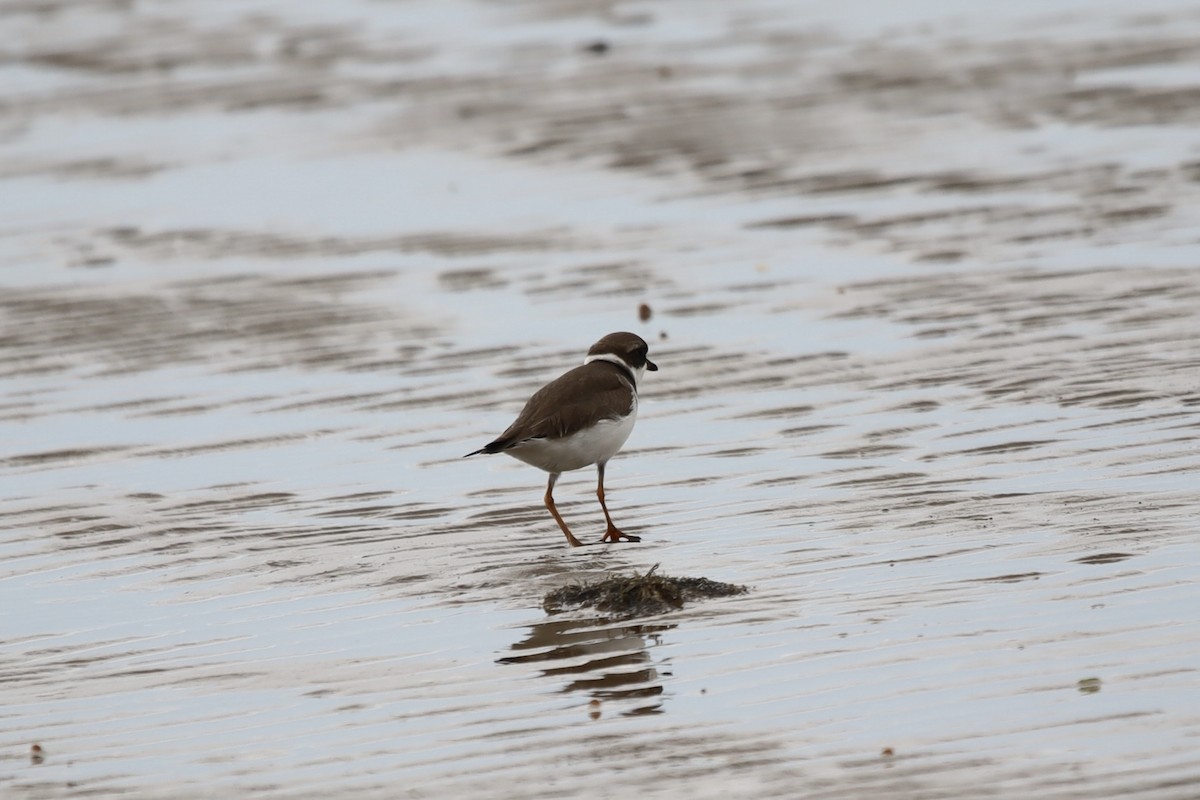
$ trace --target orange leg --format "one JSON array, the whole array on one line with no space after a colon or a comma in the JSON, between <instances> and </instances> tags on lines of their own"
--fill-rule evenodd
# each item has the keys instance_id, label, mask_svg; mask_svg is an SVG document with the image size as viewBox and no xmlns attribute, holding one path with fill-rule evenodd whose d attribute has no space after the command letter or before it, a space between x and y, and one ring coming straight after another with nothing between
<instances>
[{"instance_id":1,"label":"orange leg","mask_svg":"<svg viewBox=\"0 0 1200 800\"><path fill-rule=\"evenodd\" d=\"M559 513L554 502L552 495L552 490L561 473L550 473L548 484L544 500L546 506L557 523L565 535L569 544L574 547L578 547L584 545L571 532Z\"/></svg>"},{"instance_id":2,"label":"orange leg","mask_svg":"<svg viewBox=\"0 0 1200 800\"><path fill-rule=\"evenodd\" d=\"M623 533L614 524L605 503L604 482L605 462L597 463L598 479L597 496L602 507L607 524L606 533L600 542L613 542L624 541L637 542L641 541L640 537Z\"/></svg>"}]
</instances>

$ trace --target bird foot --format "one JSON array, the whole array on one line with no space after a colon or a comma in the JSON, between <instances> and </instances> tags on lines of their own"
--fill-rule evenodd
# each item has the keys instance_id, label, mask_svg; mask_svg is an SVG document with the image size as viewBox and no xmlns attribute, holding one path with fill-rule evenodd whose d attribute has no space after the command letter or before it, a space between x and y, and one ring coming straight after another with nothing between
<instances>
[{"instance_id":1,"label":"bird foot","mask_svg":"<svg viewBox=\"0 0 1200 800\"><path fill-rule=\"evenodd\" d=\"M641 537L627 534L619 530L614 527L610 527L601 540L601 543L608 542L616 543L620 541L637 542L641 542Z\"/></svg>"}]
</instances>

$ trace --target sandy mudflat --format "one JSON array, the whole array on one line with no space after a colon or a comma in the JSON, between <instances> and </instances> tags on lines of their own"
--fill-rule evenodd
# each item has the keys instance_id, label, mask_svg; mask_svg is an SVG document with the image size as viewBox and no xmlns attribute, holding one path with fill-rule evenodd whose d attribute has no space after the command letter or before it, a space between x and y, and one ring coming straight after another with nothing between
<instances>
[{"instance_id":1,"label":"sandy mudflat","mask_svg":"<svg viewBox=\"0 0 1200 800\"><path fill-rule=\"evenodd\" d=\"M1195 798L1200 781L1200 444L1200 14L1187 2L889 3L727 2L155 2L14 0L0 7L0 792L2 797L709 798ZM608 471L608 501L619 524L643 542L571 551L541 505L543 475L508 458L460 459L506 426L531 390L573 364L600 334L624 328L644 335L661 370L645 377L638 430ZM540 608L549 589L659 564L664 573L746 584L751 592L620 623ZM563 476L556 497L581 539L601 536L592 471Z\"/></svg>"}]
</instances>

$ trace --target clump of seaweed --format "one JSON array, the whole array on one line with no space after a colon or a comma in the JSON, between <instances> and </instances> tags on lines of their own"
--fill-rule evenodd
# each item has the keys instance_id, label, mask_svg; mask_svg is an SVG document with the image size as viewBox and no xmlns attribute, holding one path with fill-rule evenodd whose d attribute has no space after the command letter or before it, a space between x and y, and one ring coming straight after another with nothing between
<instances>
[{"instance_id":1,"label":"clump of seaweed","mask_svg":"<svg viewBox=\"0 0 1200 800\"><path fill-rule=\"evenodd\" d=\"M635 573L625 576L611 575L601 581L566 585L550 592L544 597L543 606L547 613L556 613L567 610L586 607L617 616L640 616L664 613L682 607L686 601L747 593L748 589L743 586L714 581L707 578L677 578L656 574L659 565L655 564L646 574Z\"/></svg>"}]
</instances>

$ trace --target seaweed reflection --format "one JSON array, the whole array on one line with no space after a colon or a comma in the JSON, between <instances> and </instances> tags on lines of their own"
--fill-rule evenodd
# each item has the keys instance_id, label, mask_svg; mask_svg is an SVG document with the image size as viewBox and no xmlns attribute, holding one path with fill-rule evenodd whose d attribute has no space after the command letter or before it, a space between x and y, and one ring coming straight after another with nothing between
<instances>
[{"instance_id":1,"label":"seaweed reflection","mask_svg":"<svg viewBox=\"0 0 1200 800\"><path fill-rule=\"evenodd\" d=\"M526 637L511 647L516 654L498 659L499 664L523 664L551 662L542 668L542 675L549 677L564 677L568 679L560 692L585 692L594 700L651 700L637 704L622 713L628 715L661 713L663 688L660 673L648 649L661 644L661 633L676 627L672 624L627 624L605 625L599 620L552 620L532 625Z\"/></svg>"}]
</instances>

